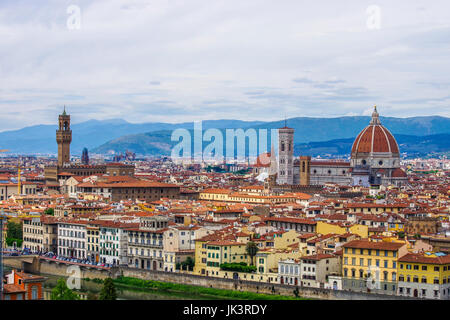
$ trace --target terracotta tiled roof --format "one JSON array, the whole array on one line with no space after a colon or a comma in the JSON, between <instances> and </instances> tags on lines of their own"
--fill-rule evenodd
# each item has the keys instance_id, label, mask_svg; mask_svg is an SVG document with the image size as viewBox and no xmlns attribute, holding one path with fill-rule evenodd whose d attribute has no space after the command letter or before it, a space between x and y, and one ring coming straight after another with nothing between
<instances>
[{"instance_id":1,"label":"terracotta tiled roof","mask_svg":"<svg viewBox=\"0 0 450 320\"><path fill-rule=\"evenodd\" d=\"M426 264L450 264L450 255L440 256L435 256L433 257L418 253L409 253L399 258L399 262L421 263Z\"/></svg>"},{"instance_id":2,"label":"terracotta tiled roof","mask_svg":"<svg viewBox=\"0 0 450 320\"><path fill-rule=\"evenodd\" d=\"M402 247L406 245L405 243L387 242L376 242L365 240L353 240L343 245L344 248L349 248L370 249L391 250L395 251Z\"/></svg>"}]
</instances>

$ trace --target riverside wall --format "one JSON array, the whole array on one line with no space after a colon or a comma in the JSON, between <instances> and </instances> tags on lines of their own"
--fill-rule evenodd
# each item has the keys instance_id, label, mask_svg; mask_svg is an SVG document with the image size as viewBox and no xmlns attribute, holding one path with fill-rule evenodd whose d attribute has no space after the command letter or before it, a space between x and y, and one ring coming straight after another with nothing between
<instances>
[{"instance_id":1,"label":"riverside wall","mask_svg":"<svg viewBox=\"0 0 450 320\"><path fill-rule=\"evenodd\" d=\"M151 280L213 288L240 291L245 291L257 293L282 295L287 296L295 296L294 291L296 287L291 285L240 280L226 279L202 276L183 273L171 273L159 271L144 270L126 267L103 269L81 266L79 268L71 268L70 264L62 263L34 258L33 260L21 261L18 259L5 259L5 265L33 273L54 275L64 277L77 276L82 279L87 278L92 278L104 279L109 277L114 278L121 276L131 277L146 280ZM333 300L409 300L412 298L349 291L302 287L298 286L298 296L307 298Z\"/></svg>"}]
</instances>

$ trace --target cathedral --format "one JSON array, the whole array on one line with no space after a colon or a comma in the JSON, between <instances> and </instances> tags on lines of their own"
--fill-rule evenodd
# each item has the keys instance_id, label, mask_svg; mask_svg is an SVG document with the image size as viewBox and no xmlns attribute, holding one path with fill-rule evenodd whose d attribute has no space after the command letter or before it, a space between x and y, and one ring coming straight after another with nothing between
<instances>
[{"instance_id":1,"label":"cathedral","mask_svg":"<svg viewBox=\"0 0 450 320\"><path fill-rule=\"evenodd\" d=\"M278 130L278 160L275 156L274 150L259 157L255 165L255 172L260 180L266 180L270 185L317 186L332 183L342 185L358 185L367 187L373 185L395 185L399 186L407 182L407 175L400 167L400 154L398 145L393 135L381 123L375 106L370 124L358 134L352 146L350 161L332 160L313 160L308 156L301 156L295 160L293 155L294 139L294 129L286 126ZM263 159L271 159L264 163Z\"/></svg>"}]
</instances>

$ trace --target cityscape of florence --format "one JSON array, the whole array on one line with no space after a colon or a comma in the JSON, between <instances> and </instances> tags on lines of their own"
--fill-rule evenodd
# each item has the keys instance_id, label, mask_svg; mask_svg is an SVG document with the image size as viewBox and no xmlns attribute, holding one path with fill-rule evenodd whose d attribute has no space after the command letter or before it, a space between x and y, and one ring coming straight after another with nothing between
<instances>
[{"instance_id":1,"label":"cityscape of florence","mask_svg":"<svg viewBox=\"0 0 450 320\"><path fill-rule=\"evenodd\" d=\"M425 303L450 301L450 113L448 89L450 19L448 2L403 1L374 3L352 0L343 3L295 1L238 1L97 0L32 2L7 0L0 2L0 75L2 82L0 101L0 304L7 313L13 300L79 301L87 305L103 300L119 300L109 311L133 301L176 318L201 318L277 317L280 308L307 308L318 302L364 300Z\"/></svg>"}]
</instances>

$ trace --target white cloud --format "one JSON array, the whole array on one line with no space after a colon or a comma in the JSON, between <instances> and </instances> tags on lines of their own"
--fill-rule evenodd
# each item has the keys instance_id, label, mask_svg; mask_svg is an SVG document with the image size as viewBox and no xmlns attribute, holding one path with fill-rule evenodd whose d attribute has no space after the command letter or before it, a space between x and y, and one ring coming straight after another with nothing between
<instances>
[{"instance_id":1,"label":"white cloud","mask_svg":"<svg viewBox=\"0 0 450 320\"><path fill-rule=\"evenodd\" d=\"M444 82L450 70L448 58L450 27L450 5L447 0L425 1L376 1L381 10L381 25L379 30L368 30L366 8L373 2L357 0L341 2L329 0L315 4L305 0L266 1L256 0L241 1L235 0L149 0L43 1L5 0L0 3L0 80L0 116L9 121L0 122L1 130L42 123L53 123L63 104L67 105L75 122L91 119L122 118L132 122L153 121L179 122L204 119L231 118L246 120L276 120L282 117L362 115L376 103L382 116L406 116L436 114L450 116L450 109L445 101L431 99L446 96L449 88L438 84ZM68 5L77 5L81 10L81 29L71 31L66 26Z\"/></svg>"}]
</instances>

